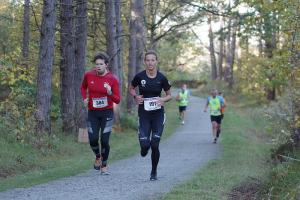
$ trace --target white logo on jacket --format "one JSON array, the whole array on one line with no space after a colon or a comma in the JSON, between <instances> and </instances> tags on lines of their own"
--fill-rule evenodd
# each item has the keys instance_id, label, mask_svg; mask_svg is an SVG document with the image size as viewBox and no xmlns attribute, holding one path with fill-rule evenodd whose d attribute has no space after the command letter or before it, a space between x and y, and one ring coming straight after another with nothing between
<instances>
[{"instance_id":1,"label":"white logo on jacket","mask_svg":"<svg viewBox=\"0 0 300 200\"><path fill-rule=\"evenodd\" d=\"M143 88L144 86L145 88L146 80L141 80L141 84Z\"/></svg>"}]
</instances>

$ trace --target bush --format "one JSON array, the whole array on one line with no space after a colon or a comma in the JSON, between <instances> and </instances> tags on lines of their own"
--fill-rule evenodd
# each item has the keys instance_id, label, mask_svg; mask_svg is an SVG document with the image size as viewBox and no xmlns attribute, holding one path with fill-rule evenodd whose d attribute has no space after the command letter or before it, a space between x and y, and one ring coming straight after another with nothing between
<instances>
[{"instance_id":1,"label":"bush","mask_svg":"<svg viewBox=\"0 0 300 200\"><path fill-rule=\"evenodd\" d=\"M300 137L300 131L299 133L300 125L300 91L295 89L291 89L276 102L272 103L267 109L266 107L266 113L269 119L272 123L272 127L270 127L270 131L272 134L273 142L275 146L274 150L274 154L282 154L286 152L293 151L295 147L299 147Z\"/></svg>"}]
</instances>

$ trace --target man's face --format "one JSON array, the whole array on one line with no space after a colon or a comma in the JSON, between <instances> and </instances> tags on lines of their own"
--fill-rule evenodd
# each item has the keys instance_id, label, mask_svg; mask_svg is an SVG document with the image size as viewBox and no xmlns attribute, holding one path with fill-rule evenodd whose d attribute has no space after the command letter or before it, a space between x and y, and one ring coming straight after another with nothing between
<instances>
[{"instance_id":1,"label":"man's face","mask_svg":"<svg viewBox=\"0 0 300 200\"><path fill-rule=\"evenodd\" d=\"M211 93L212 96L215 97L216 97L218 93L217 90L213 90Z\"/></svg>"}]
</instances>

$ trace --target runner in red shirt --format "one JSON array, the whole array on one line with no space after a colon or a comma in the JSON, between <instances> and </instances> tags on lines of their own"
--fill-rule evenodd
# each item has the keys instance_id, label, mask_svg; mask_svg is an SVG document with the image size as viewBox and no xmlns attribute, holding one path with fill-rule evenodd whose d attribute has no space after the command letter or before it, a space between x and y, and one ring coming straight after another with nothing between
<instances>
[{"instance_id":1,"label":"runner in red shirt","mask_svg":"<svg viewBox=\"0 0 300 200\"><path fill-rule=\"evenodd\" d=\"M95 68L85 73L84 78L81 85L81 94L83 98L85 107L88 107L88 130L90 145L92 149L96 156L94 167L97 171L101 169L101 174L108 175L107 162L109 154L110 148L109 143L109 139L113 124L113 103L117 104L120 102L119 85L117 78L113 74L109 72L108 67L108 56L104 53L97 53L94 57ZM99 136L100 136L101 148L101 152L99 145ZM101 128L101 137L99 134Z\"/></svg>"}]
</instances>

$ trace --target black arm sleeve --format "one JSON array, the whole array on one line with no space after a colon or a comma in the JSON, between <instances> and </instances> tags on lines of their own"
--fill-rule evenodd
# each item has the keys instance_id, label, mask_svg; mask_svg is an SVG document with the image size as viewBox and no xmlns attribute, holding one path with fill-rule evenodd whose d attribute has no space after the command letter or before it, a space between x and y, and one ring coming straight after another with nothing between
<instances>
[{"instance_id":1,"label":"black arm sleeve","mask_svg":"<svg viewBox=\"0 0 300 200\"><path fill-rule=\"evenodd\" d=\"M140 81L139 82L139 78L136 74L135 76L131 82L131 84L134 88L138 86Z\"/></svg>"}]
</instances>

